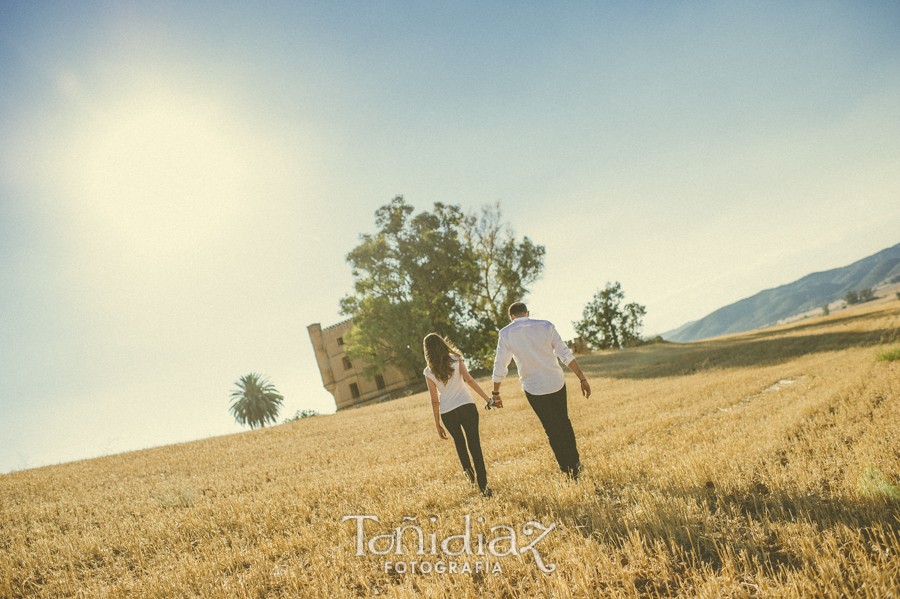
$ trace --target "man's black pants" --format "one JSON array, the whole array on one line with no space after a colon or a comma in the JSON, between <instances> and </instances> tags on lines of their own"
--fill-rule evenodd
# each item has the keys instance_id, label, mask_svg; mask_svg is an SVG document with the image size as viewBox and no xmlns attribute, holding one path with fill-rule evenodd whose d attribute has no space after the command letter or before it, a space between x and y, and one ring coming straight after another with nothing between
<instances>
[{"instance_id":1,"label":"man's black pants","mask_svg":"<svg viewBox=\"0 0 900 599\"><path fill-rule=\"evenodd\" d=\"M480 441L478 424L479 420L478 411L474 403L468 403L450 411L440 415L447 431L453 438L458 456L463 469L470 478L475 478L482 492L487 486L487 476ZM474 462L474 477L473 475L472 462ZM471 451L472 461L468 458ZM466 446L468 442L468 452Z\"/></svg>"},{"instance_id":2,"label":"man's black pants","mask_svg":"<svg viewBox=\"0 0 900 599\"><path fill-rule=\"evenodd\" d=\"M566 386L564 385L559 391L544 395L535 395L525 392L526 398L541 422L546 433L552 450L561 469L564 473L577 476L576 468L580 461L574 431L568 415Z\"/></svg>"}]
</instances>

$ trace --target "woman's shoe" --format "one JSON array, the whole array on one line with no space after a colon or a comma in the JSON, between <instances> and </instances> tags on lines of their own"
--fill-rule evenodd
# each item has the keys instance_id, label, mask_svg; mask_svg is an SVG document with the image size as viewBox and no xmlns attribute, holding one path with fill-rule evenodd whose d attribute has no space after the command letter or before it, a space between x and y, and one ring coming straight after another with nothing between
<instances>
[{"instance_id":1,"label":"woman's shoe","mask_svg":"<svg viewBox=\"0 0 900 599\"><path fill-rule=\"evenodd\" d=\"M492 491L489 487L485 487L485 488L481 490L482 495L485 497L489 498L493 496L493 492Z\"/></svg>"}]
</instances>

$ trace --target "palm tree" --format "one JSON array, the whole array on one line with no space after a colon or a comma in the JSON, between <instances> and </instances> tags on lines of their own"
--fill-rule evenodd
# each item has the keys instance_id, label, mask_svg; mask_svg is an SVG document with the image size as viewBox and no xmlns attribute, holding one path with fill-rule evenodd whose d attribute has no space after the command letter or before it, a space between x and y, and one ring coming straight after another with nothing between
<instances>
[{"instance_id":1,"label":"palm tree","mask_svg":"<svg viewBox=\"0 0 900 599\"><path fill-rule=\"evenodd\" d=\"M260 375L252 373L242 377L235 385L239 388L231 393L233 401L230 409L238 423L251 425L251 429L265 426L266 422L275 423L283 398L267 379L261 379Z\"/></svg>"}]
</instances>

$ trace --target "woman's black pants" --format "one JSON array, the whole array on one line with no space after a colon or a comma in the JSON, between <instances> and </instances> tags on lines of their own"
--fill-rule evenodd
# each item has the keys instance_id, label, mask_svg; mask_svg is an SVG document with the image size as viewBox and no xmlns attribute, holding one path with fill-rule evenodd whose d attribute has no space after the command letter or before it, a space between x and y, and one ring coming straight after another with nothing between
<instances>
[{"instance_id":1,"label":"woman's black pants","mask_svg":"<svg viewBox=\"0 0 900 599\"><path fill-rule=\"evenodd\" d=\"M478 482L479 489L484 490L487 486L487 476L480 441L478 424L479 420L478 411L474 403L468 403L451 411L441 414L441 418L447 431L453 439L460 462L466 474L470 479L474 478ZM470 463L469 452L472 459ZM474 477L473 474L473 462L474 464Z\"/></svg>"}]
</instances>

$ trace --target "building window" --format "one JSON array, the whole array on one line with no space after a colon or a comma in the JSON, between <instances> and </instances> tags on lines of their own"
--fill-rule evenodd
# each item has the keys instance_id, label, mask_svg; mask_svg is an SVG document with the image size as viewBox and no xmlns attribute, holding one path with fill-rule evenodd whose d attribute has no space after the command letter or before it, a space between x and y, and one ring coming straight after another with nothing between
<instances>
[{"instance_id":1,"label":"building window","mask_svg":"<svg viewBox=\"0 0 900 599\"><path fill-rule=\"evenodd\" d=\"M348 370L352 368L352 363L349 358L345 356L345 357L342 358L342 362L345 370Z\"/></svg>"},{"instance_id":2,"label":"building window","mask_svg":"<svg viewBox=\"0 0 900 599\"><path fill-rule=\"evenodd\" d=\"M352 398L356 399L360 397L360 394L358 386L356 383L351 383L349 386Z\"/></svg>"},{"instance_id":3,"label":"building window","mask_svg":"<svg viewBox=\"0 0 900 599\"><path fill-rule=\"evenodd\" d=\"M379 390L385 389L386 385L382 375L376 375L375 378L376 385Z\"/></svg>"},{"instance_id":4,"label":"building window","mask_svg":"<svg viewBox=\"0 0 900 599\"><path fill-rule=\"evenodd\" d=\"M339 346L343 346L344 344L344 342L343 337L338 337L337 340L337 345Z\"/></svg>"}]
</instances>

